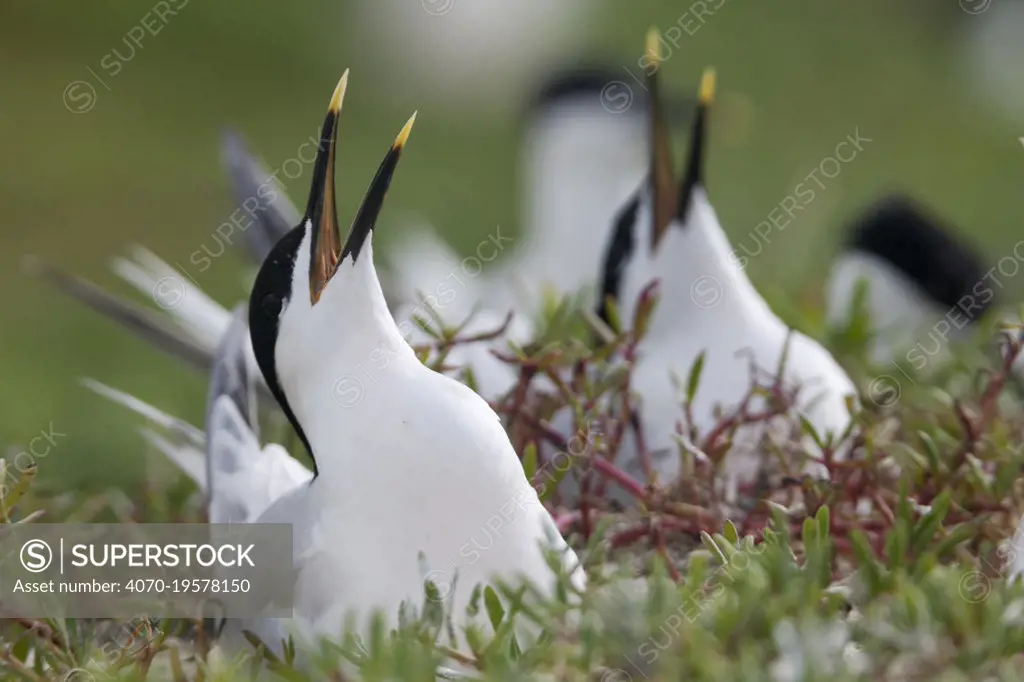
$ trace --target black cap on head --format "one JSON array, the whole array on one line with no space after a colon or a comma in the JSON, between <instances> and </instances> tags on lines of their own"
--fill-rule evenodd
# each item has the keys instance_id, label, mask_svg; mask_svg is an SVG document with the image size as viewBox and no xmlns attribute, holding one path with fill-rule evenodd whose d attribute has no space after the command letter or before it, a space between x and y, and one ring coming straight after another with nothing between
<instances>
[{"instance_id":1,"label":"black cap on head","mask_svg":"<svg viewBox=\"0 0 1024 682\"><path fill-rule=\"evenodd\" d=\"M890 195L876 202L863 212L850 228L847 246L848 250L870 254L888 262L912 281L931 299L944 308L964 308L963 303L971 306L978 312L968 315L973 322L993 304L995 297L991 293L975 294L975 287L983 283L987 270L981 258L970 245L957 238L937 217L930 214L918 203L903 195ZM992 287L984 286L990 292Z\"/></svg>"},{"instance_id":2,"label":"black cap on head","mask_svg":"<svg viewBox=\"0 0 1024 682\"><path fill-rule=\"evenodd\" d=\"M629 71L621 65L611 66L598 63L575 63L556 71L540 83L526 113L526 118L532 118L559 105L574 102L592 102L597 112L602 111L601 106L611 116L629 116L646 115L649 99L643 83L644 71L635 69ZM695 108L694 101L688 97L679 97L666 92L665 97L665 107L671 126L682 126L688 124Z\"/></svg>"},{"instance_id":3,"label":"black cap on head","mask_svg":"<svg viewBox=\"0 0 1024 682\"><path fill-rule=\"evenodd\" d=\"M595 103L602 102L601 97L608 97L612 88L621 84L629 86L634 97L633 104L640 104L637 110L642 110L646 99L644 92L636 83L626 83L627 74L623 71L597 65L578 65L560 70L541 83L531 107L534 112L544 110L559 104L582 98L593 98Z\"/></svg>"}]
</instances>

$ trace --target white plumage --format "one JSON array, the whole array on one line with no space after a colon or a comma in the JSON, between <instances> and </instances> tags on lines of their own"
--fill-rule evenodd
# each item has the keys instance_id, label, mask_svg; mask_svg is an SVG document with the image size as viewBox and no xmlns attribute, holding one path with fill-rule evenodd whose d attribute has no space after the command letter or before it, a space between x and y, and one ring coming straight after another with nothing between
<instances>
[{"instance_id":1,"label":"white plumage","mask_svg":"<svg viewBox=\"0 0 1024 682\"><path fill-rule=\"evenodd\" d=\"M793 408L807 419L821 437L842 435L851 421L846 399L857 395L855 386L831 355L814 340L786 326L771 310L740 266L707 195L702 175L706 116L714 95L714 72L706 71L701 84L699 102L685 175L675 195L669 134L656 97L658 69L648 75L648 88L654 95L651 123L652 157L650 180L620 212L608 242L604 279L605 293L616 301L623 325L632 322L640 294L651 282L658 281L659 299L639 348L631 386L640 399L639 415L644 440L661 483L672 482L680 471L678 431L686 433L681 386L698 357L705 354L701 379L692 404L693 425L703 439L719 421L718 413L733 414L752 387L751 362L761 372L775 378L785 351L786 360L781 379L784 392L798 391ZM723 465L728 483L751 480L757 471L760 438L793 420L784 418L745 425L737 431ZM643 480L641 461L632 441L627 439L620 457L626 471ZM765 399L756 396L747 407L755 415L767 407ZM658 34L648 36L648 55L657 60ZM824 475L821 465L809 465L808 472ZM811 453L816 452L812 441L806 440Z\"/></svg>"},{"instance_id":2,"label":"white plumage","mask_svg":"<svg viewBox=\"0 0 1024 682\"><path fill-rule=\"evenodd\" d=\"M845 398L857 395L856 387L835 360L818 342L786 326L773 312L731 256L732 251L703 187L693 190L690 210L683 224L672 223L653 257L628 269L623 288L623 320L632 319L635 301L643 287L658 278L660 296L646 337L640 345L633 386L642 400L640 409L645 438L663 481L672 480L679 472L678 446L673 437L676 423L682 421L682 393L672 375L684 382L696 358L704 352L702 378L691 407L698 431L705 436L718 421L716 408L727 414L736 408L752 384L750 361L763 372L760 383L764 386L766 375L774 378L789 339L783 382L784 389L798 389L796 407L824 438L829 431L838 438L851 420ZM758 425L741 428L724 463L726 476L750 481L758 466L755 449L766 428ZM749 404L752 414L766 410L765 400L755 399ZM646 225L650 215L642 205L638 224ZM823 475L821 467L811 467L816 474Z\"/></svg>"}]
</instances>

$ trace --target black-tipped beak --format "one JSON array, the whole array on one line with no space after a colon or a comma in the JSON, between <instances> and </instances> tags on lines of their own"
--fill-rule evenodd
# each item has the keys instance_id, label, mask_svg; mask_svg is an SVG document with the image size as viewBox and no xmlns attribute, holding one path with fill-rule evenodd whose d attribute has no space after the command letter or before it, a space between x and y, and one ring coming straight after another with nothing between
<instances>
[{"instance_id":1,"label":"black-tipped beak","mask_svg":"<svg viewBox=\"0 0 1024 682\"><path fill-rule=\"evenodd\" d=\"M359 255L367 238L374 227L380 212L393 175L398 163L402 151L408 139L416 118L415 112L406 123L388 151L369 187L353 222L346 242L341 252L342 261L351 254L354 263Z\"/></svg>"},{"instance_id":2,"label":"black-tipped beak","mask_svg":"<svg viewBox=\"0 0 1024 682\"><path fill-rule=\"evenodd\" d=\"M679 189L675 219L685 220L690 205L693 191L704 183L704 164L707 118L708 110L714 100L716 81L716 76L713 68L707 68L702 75L698 97L698 102L694 120L691 131L690 149L684 176Z\"/></svg>"},{"instance_id":3,"label":"black-tipped beak","mask_svg":"<svg viewBox=\"0 0 1024 682\"><path fill-rule=\"evenodd\" d=\"M337 128L338 120L347 84L349 73L347 69L336 86L322 127L318 151L314 167L311 191L305 217L311 222L312 234L309 279L311 305L315 305L327 283L334 274L341 259L341 242L335 202L335 175L334 171Z\"/></svg>"},{"instance_id":4,"label":"black-tipped beak","mask_svg":"<svg viewBox=\"0 0 1024 682\"><path fill-rule=\"evenodd\" d=\"M649 101L651 161L650 180L652 194L652 228L651 247L653 251L666 232L675 208L676 199L674 191L675 182L672 161L671 137L665 114L658 78L658 73L661 67L660 46L660 32L652 27L647 33L645 51L648 62L648 68L646 77Z\"/></svg>"}]
</instances>

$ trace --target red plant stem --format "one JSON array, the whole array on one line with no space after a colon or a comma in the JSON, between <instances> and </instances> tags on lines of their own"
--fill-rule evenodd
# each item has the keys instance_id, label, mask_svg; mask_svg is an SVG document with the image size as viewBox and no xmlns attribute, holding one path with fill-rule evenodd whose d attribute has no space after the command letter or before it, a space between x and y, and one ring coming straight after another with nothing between
<instances>
[{"instance_id":1,"label":"red plant stem","mask_svg":"<svg viewBox=\"0 0 1024 682\"><path fill-rule=\"evenodd\" d=\"M710 532L716 529L717 523L705 524L698 523L691 519L687 519L671 516L664 516L659 519L659 525L664 528L688 534L697 537L702 530Z\"/></svg>"},{"instance_id":2,"label":"red plant stem","mask_svg":"<svg viewBox=\"0 0 1024 682\"><path fill-rule=\"evenodd\" d=\"M641 420L639 414L632 412L631 415L632 426L634 431L634 439L638 457L644 472L647 483L651 483L654 478L654 471L653 464L648 451L645 439L643 434Z\"/></svg>"},{"instance_id":3,"label":"red plant stem","mask_svg":"<svg viewBox=\"0 0 1024 682\"><path fill-rule=\"evenodd\" d=\"M644 522L632 528L621 531L612 536L610 543L612 548L618 548L632 543L650 534L651 528L649 522Z\"/></svg>"},{"instance_id":4,"label":"red plant stem","mask_svg":"<svg viewBox=\"0 0 1024 682\"><path fill-rule=\"evenodd\" d=\"M33 634L46 640L55 647L59 649L63 649L63 645L59 636L53 630L50 626L43 622L37 620L21 617L17 617L12 619L20 626Z\"/></svg>"},{"instance_id":5,"label":"red plant stem","mask_svg":"<svg viewBox=\"0 0 1024 682\"><path fill-rule=\"evenodd\" d=\"M974 450L980 437L988 428L996 412L997 400L1013 370L1014 363L1024 347L1018 339L1009 338L1010 348L1005 354L999 371L991 375L987 386L979 402L979 408L980 414L976 420L970 418L961 405L957 403L957 415L960 420L965 432L964 441L952 459L951 473L958 471L964 464L968 455Z\"/></svg>"},{"instance_id":6,"label":"red plant stem","mask_svg":"<svg viewBox=\"0 0 1024 682\"><path fill-rule=\"evenodd\" d=\"M527 396L530 383L537 370L534 368L523 365L520 369L520 377L512 398L512 404L508 412L509 417L506 426L506 431L511 433L516 420L522 415L522 408Z\"/></svg>"},{"instance_id":7,"label":"red plant stem","mask_svg":"<svg viewBox=\"0 0 1024 682\"><path fill-rule=\"evenodd\" d=\"M658 551L664 560L666 566L673 581L677 583L681 581L681 577L678 571L668 555L663 535L656 524L652 524L652 538L656 545Z\"/></svg>"},{"instance_id":8,"label":"red plant stem","mask_svg":"<svg viewBox=\"0 0 1024 682\"><path fill-rule=\"evenodd\" d=\"M537 431L539 436L552 445L557 448L562 448L566 446L567 441L566 437L542 420L523 410L519 410L518 414L524 423Z\"/></svg>"},{"instance_id":9,"label":"red plant stem","mask_svg":"<svg viewBox=\"0 0 1024 682\"><path fill-rule=\"evenodd\" d=\"M599 457L594 457L591 461L593 466L598 472L614 481L633 496L641 500L646 500L647 494L644 486L617 467L603 458Z\"/></svg>"},{"instance_id":10,"label":"red plant stem","mask_svg":"<svg viewBox=\"0 0 1024 682\"><path fill-rule=\"evenodd\" d=\"M467 344L493 340L505 334L514 316L514 311L509 311L500 327L490 332L484 332L473 336L465 337L454 337L448 341L447 346L450 347L461 344Z\"/></svg>"}]
</instances>

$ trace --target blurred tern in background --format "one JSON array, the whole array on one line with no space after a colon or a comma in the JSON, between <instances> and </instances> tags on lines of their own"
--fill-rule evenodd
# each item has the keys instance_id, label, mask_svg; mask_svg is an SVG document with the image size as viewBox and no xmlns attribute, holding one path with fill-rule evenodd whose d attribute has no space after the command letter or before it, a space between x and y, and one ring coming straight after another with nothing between
<instances>
[{"instance_id":1,"label":"blurred tern in background","mask_svg":"<svg viewBox=\"0 0 1024 682\"><path fill-rule=\"evenodd\" d=\"M500 226L490 240L498 245L493 263L485 263L482 271L470 272L460 266L461 259L428 224L410 226L388 255L396 298L408 302L395 319L403 320L417 308L421 295L447 324L456 325L470 319L463 335L483 334L499 328L509 310L514 313L507 334L488 344L477 344L455 349L449 358L451 364L472 366L480 394L491 401L501 396L517 381L515 369L495 358L489 350L507 351L509 339L521 346L532 339L547 297L583 295L586 306L592 305L601 255L601 241L594 238L595 231L606 224L643 179L646 163L644 152L646 98L623 90L621 102L609 88L620 84L621 73L609 68L582 65L556 74L543 83L526 115L526 128L521 145L520 168L523 225L516 239L501 234ZM422 344L425 335L412 324L410 342Z\"/></svg>"},{"instance_id":2,"label":"blurred tern in background","mask_svg":"<svg viewBox=\"0 0 1024 682\"><path fill-rule=\"evenodd\" d=\"M631 385L641 399L640 416L642 433L661 483L674 481L680 469L675 426L683 420L682 389L676 386L672 374L683 380L698 357L704 353L703 374L692 405L695 426L703 436L718 422L714 408L734 409L751 388L750 360L761 370L774 376L786 351L783 387L799 387L795 408L811 423L821 437L843 435L851 421L846 398L856 396L856 389L844 370L819 343L785 325L772 311L732 256L732 249L709 200L704 183L707 120L715 89L714 71L706 70L701 80L697 115L692 130L689 155L681 185L674 180L669 132L658 99L659 44L657 30L648 33L647 54L657 67L648 71L651 100L651 166L649 180L622 209L613 225L603 270L602 293L615 302L624 325L632 320L640 292L654 280L659 280L659 299L640 347ZM753 480L759 468L755 447L767 430L763 424L741 426L723 463L727 483ZM644 473L636 453L625 448L622 464L627 472L642 479ZM765 408L765 400L757 398L750 405L754 414ZM809 467L816 475L825 476L822 466ZM607 319L608 311L602 303L599 314Z\"/></svg>"},{"instance_id":3,"label":"blurred tern in background","mask_svg":"<svg viewBox=\"0 0 1024 682\"><path fill-rule=\"evenodd\" d=\"M549 80L541 89L529 114L521 150L520 176L523 228L514 249L487 271L483 284L485 301L498 310L513 309L537 315L545 293L559 297L575 295L584 290L588 307L595 298L596 275L601 261L602 243L595 236L643 181L647 165L645 145L647 98L633 97L625 111L616 109L626 103L612 100L608 89L617 75L614 71L593 67L565 72Z\"/></svg>"},{"instance_id":4,"label":"blurred tern in background","mask_svg":"<svg viewBox=\"0 0 1024 682\"><path fill-rule=\"evenodd\" d=\"M830 325L841 327L851 324L859 281L866 286L864 304L872 334L869 350L870 360L878 366L905 357L907 363L920 370L935 358L948 358L949 341L964 340L976 325L997 303L996 286L979 255L936 217L916 202L902 195L891 195L883 198L868 207L849 228L845 249L833 264L828 284L827 317Z\"/></svg>"}]
</instances>

